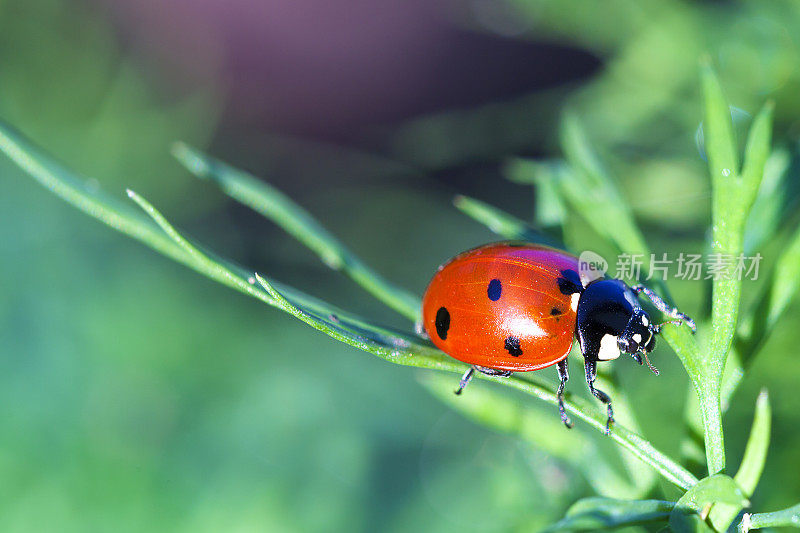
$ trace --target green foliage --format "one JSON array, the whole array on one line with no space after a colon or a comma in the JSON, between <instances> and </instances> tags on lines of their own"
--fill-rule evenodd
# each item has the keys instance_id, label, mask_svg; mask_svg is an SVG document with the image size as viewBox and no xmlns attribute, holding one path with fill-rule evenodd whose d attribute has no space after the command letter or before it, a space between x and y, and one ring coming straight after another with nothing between
<instances>
[{"instance_id":1,"label":"green foliage","mask_svg":"<svg viewBox=\"0 0 800 533\"><path fill-rule=\"evenodd\" d=\"M705 142L712 184L712 249L714 253L735 258L744 251L744 226L759 189L770 147L772 116L772 106L768 103L756 118L748 136L743 167L740 171L729 107L716 76L709 65L702 67L702 81L706 105L705 128ZM704 359L698 379L704 382L699 392L703 412L717 424L721 424L720 398L722 378L727 356L737 323L741 289L741 278L730 274L713 279L712 298L712 334L707 355ZM720 431L712 434L719 442L706 442L706 450L719 450L709 456L711 473L721 472L725 467L724 445Z\"/></svg>"},{"instance_id":2,"label":"green foliage","mask_svg":"<svg viewBox=\"0 0 800 533\"><path fill-rule=\"evenodd\" d=\"M210 179L221 188L225 193L272 220L319 255L323 262L330 267L344 272L371 294L395 310L413 321L419 320L420 304L419 298L391 284L367 266L318 223L309 213L292 202L278 190L246 173L207 156L182 143L177 143L173 150L174 155L187 169L198 177Z\"/></svg>"},{"instance_id":3,"label":"green foliage","mask_svg":"<svg viewBox=\"0 0 800 533\"><path fill-rule=\"evenodd\" d=\"M715 504L726 504L740 508L750 504L740 488L732 478L721 474L715 474L701 480L681 497L676 504L669 517L669 526L678 533L704 531L714 531L705 521L711 508Z\"/></svg>"},{"instance_id":4,"label":"green foliage","mask_svg":"<svg viewBox=\"0 0 800 533\"><path fill-rule=\"evenodd\" d=\"M756 405L754 419L742 462L739 469L733 478L745 497L752 496L763 471L766 461L770 438L771 420L771 409L767 393L765 389L758 397ZM710 523L718 530L725 530L732 522L741 510L741 506L719 503L714 505L709 516Z\"/></svg>"},{"instance_id":5,"label":"green foliage","mask_svg":"<svg viewBox=\"0 0 800 533\"><path fill-rule=\"evenodd\" d=\"M739 528L742 533L745 533L751 530L770 527L791 527L800 528L800 504L778 511L766 513L745 514Z\"/></svg>"},{"instance_id":6,"label":"green foliage","mask_svg":"<svg viewBox=\"0 0 800 533\"><path fill-rule=\"evenodd\" d=\"M511 397L494 387L477 388L468 395L459 397L452 394L452 379L448 376L426 374L420 376L421 383L434 395L453 409L483 425L499 431L517 436L552 456L574 466L585 478L595 491L602 495L633 499L640 497L651 488L650 470L622 473L606 458L597 442L584 432L574 431L567 433L561 431L561 421L548 409L535 409L519 400ZM693 483L692 479L687 478L686 482ZM676 470L677 475L686 475ZM635 460L637 465L643 464Z\"/></svg>"},{"instance_id":7,"label":"green foliage","mask_svg":"<svg viewBox=\"0 0 800 533\"><path fill-rule=\"evenodd\" d=\"M155 226L95 191L82 189L77 178L39 153L17 133L4 127L0 129L0 149L36 179L63 198L88 214L212 279L287 312L335 339L397 364L462 373L467 366L451 359L427 342L402 333L389 331L290 288L212 256L187 240L151 205L130 189L128 194L154 222ZM689 488L696 480L690 473L653 447L648 441L621 425L615 425L614 440L681 488ZM480 375L480 378L499 382L509 387L557 405L557 399L553 388L541 380L517 378L505 379ZM601 432L605 432L605 417L580 399L576 398L566 404L569 412Z\"/></svg>"},{"instance_id":8,"label":"green foliage","mask_svg":"<svg viewBox=\"0 0 800 533\"><path fill-rule=\"evenodd\" d=\"M644 525L662 522L668 518L676 503L666 501L654 500L640 500L632 501L616 499L595 497L580 500L570 507L566 514L565 518L546 530L547 532L570 531L595 531L603 529L613 529L628 526Z\"/></svg>"},{"instance_id":9,"label":"green foliage","mask_svg":"<svg viewBox=\"0 0 800 533\"><path fill-rule=\"evenodd\" d=\"M152 186L154 195L164 203L179 194L186 194L192 181L169 164L169 152L163 148L178 136L198 143L206 142L216 120L213 83L186 95L176 95L166 103L139 74L134 61L125 57L112 30L89 5L55 0L44 0L33 3L22 0L6 0L0 3L0 64L4 81L0 87L0 116L19 127L61 156L67 165L87 175L102 177L104 186L118 190L133 175L139 176L141 186ZM171 208L186 211L207 209L209 201L198 198L193 202L176 202ZM217 67L210 61L197 68L211 72Z\"/></svg>"},{"instance_id":10,"label":"green foliage","mask_svg":"<svg viewBox=\"0 0 800 533\"><path fill-rule=\"evenodd\" d=\"M459 195L454 200L454 205L460 210L477 221L487 226L491 231L510 240L517 240L564 248L563 244L555 238L533 228L525 222L479 200Z\"/></svg>"},{"instance_id":11,"label":"green foliage","mask_svg":"<svg viewBox=\"0 0 800 533\"><path fill-rule=\"evenodd\" d=\"M608 442L594 440L605 430L605 416L592 402L569 395L566 410L582 423L569 435L554 437L558 423L551 415L557 401L553 386L537 376L479 377L503 387L476 388L460 399L451 394L454 382L445 376L425 373L420 380L437 398L481 424L517 436L578 469L597 493L630 499L590 498L575 503L552 531L569 531L667 523L675 531L723 531L748 504L766 463L771 414L766 392L760 396L744 458L735 478L724 475L726 460L722 424L723 373L736 332L741 298L741 281L721 278L713 282L711 318L701 332L709 342L702 347L685 326L666 326L662 333L687 371L696 395L704 435L707 476L700 479L640 435L629 397L618 388L616 376L601 376L603 387L614 394L622 423L615 424L610 441L625 452L620 463L608 454ZM80 210L202 274L291 315L332 338L396 364L460 374L467 366L444 355L421 336L385 328L211 254L180 233L153 205L132 190L128 193L144 215L100 191L49 158L9 127L0 127L0 150L37 181ZM728 105L714 72L706 64L701 72L706 108L704 137L712 185L712 251L735 255L743 251L747 218L758 194L770 151L772 108L768 103L750 127L741 170ZM571 207L608 244L628 254L650 254L648 246L617 183L603 165L575 114L567 114L562 125L563 162L542 163L516 160L507 167L511 178L520 183L539 183L559 205ZM415 296L394 286L356 257L306 212L278 190L249 175L179 143L174 153L195 175L210 179L230 196L271 219L318 254L326 264L345 273L376 298L413 321L419 318L419 301ZM797 290L800 238L794 237L779 261L755 309L767 310L764 321L750 323L745 341L761 344ZM459 196L456 207L508 238L547 242L559 241L478 200ZM794 508L774 513L746 515L742 529L795 522L798 511ZM654 490L654 471L683 491L677 502L641 499ZM549 403L548 412L508 395L508 390ZM559 225L565 212L556 210L541 221L543 226ZM749 358L755 349L741 349Z\"/></svg>"}]
</instances>

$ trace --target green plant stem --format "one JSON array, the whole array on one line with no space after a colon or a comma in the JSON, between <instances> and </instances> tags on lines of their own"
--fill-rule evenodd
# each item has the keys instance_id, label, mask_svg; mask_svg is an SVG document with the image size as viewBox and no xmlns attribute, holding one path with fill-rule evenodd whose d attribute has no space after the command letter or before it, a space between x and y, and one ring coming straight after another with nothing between
<instances>
[{"instance_id":1,"label":"green plant stem","mask_svg":"<svg viewBox=\"0 0 800 533\"><path fill-rule=\"evenodd\" d=\"M753 529L757 529L769 527L789 527L800 528L800 504L778 511L765 513L745 514L739 527L740 532L745 533Z\"/></svg>"},{"instance_id":2,"label":"green plant stem","mask_svg":"<svg viewBox=\"0 0 800 533\"><path fill-rule=\"evenodd\" d=\"M598 443L583 425L579 425L568 432L549 405L543 408L521 400L515 395L510 395L503 387L475 385L467 393L457 396L453 393L453 377L448 374L425 372L418 375L418 381L437 398L454 410L485 427L518 437L553 457L565 462L581 473L596 493L604 496L631 500L643 497L657 480L655 471L626 451L621 451L637 468L627 476L618 471L613 457L607 457L602 453L607 450ZM615 395L615 415L624 425L632 427L627 416L616 407L620 405Z\"/></svg>"},{"instance_id":3,"label":"green plant stem","mask_svg":"<svg viewBox=\"0 0 800 533\"><path fill-rule=\"evenodd\" d=\"M413 337L381 328L291 288L253 274L209 254L187 240L145 199L130 190L128 195L135 200L150 218L146 218L91 187L86 187L82 181L39 151L18 133L0 123L0 149L33 178L75 207L117 230L219 282L285 311L335 339L378 356L390 362L401 365L463 373L467 366L447 356L436 348ZM693 475L673 460L653 447L651 443L621 425L615 425L611 438L679 487L687 489L698 481ZM526 379L520 377L502 378L480 375L478 379L487 379L536 397L555 406L559 403L552 387L534 377ZM600 432L605 432L605 417L585 401L576 398L566 402L566 410Z\"/></svg>"},{"instance_id":4,"label":"green plant stem","mask_svg":"<svg viewBox=\"0 0 800 533\"><path fill-rule=\"evenodd\" d=\"M686 490L697 482L697 478L652 446L650 442L621 425L615 425L609 437L656 470L668 480ZM477 373L478 378L496 382L538 398L556 406L558 405L558 399L552 388L537 379L531 378L525 379L516 375L509 377L498 377ZM259 282L284 310L315 328L327 333L324 322L295 306L274 289L267 281L257 275ZM606 419L582 399L574 398L564 404L567 411L601 432L605 433ZM467 367L462 364L443 365L438 361L435 368L457 372L461 372ZM402 359L395 357L390 361L411 366L430 367L408 358Z\"/></svg>"},{"instance_id":5,"label":"green plant stem","mask_svg":"<svg viewBox=\"0 0 800 533\"><path fill-rule=\"evenodd\" d=\"M564 245L560 240L547 235L515 217L486 203L467 196L457 195L453 201L455 206L464 213L485 226L495 233L511 240L519 240L564 249Z\"/></svg>"},{"instance_id":6,"label":"green plant stem","mask_svg":"<svg viewBox=\"0 0 800 533\"><path fill-rule=\"evenodd\" d=\"M756 403L754 419L742 462L734 478L735 482L739 486L746 497L752 496L763 471L766 460L770 440L771 418L771 409L767 390L762 390L757 399ZM725 531L741 510L740 506L721 503L714 506L709 514L709 520L718 531Z\"/></svg>"},{"instance_id":7,"label":"green plant stem","mask_svg":"<svg viewBox=\"0 0 800 533\"><path fill-rule=\"evenodd\" d=\"M564 519L544 530L544 533L589 531L589 532L639 526L651 526L666 522L675 506L675 502L656 500L629 500L595 497L581 499L569 508Z\"/></svg>"},{"instance_id":8,"label":"green plant stem","mask_svg":"<svg viewBox=\"0 0 800 533\"><path fill-rule=\"evenodd\" d=\"M740 171L729 106L716 75L707 60L700 69L705 105L704 137L712 186L712 252L719 258L727 257L738 258L744 249L743 243L746 220L757 195L770 149L772 106L768 103L755 118L747 139L744 162ZM721 472L725 469L725 455L722 427L718 422L721 417L721 398L722 380L727 357L736 328L740 299L742 279L729 268L712 279L712 331L708 349L700 361L702 389L698 394L703 411L706 434L706 452L710 474Z\"/></svg>"},{"instance_id":9,"label":"green plant stem","mask_svg":"<svg viewBox=\"0 0 800 533\"><path fill-rule=\"evenodd\" d=\"M336 270L342 271L368 292L397 312L415 322L420 319L421 302L416 296L394 285L366 265L306 211L277 189L252 175L206 155L182 143L177 143L173 148L173 155L191 172L198 177L211 180L228 195L274 222L317 254L325 264Z\"/></svg>"}]
</instances>

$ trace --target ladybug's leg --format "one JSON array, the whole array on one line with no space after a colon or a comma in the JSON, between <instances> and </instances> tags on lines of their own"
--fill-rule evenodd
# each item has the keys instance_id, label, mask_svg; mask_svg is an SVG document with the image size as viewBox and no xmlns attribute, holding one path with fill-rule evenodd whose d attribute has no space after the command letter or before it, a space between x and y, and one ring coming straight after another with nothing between
<instances>
[{"instance_id":1,"label":"ladybug's leg","mask_svg":"<svg viewBox=\"0 0 800 533\"><path fill-rule=\"evenodd\" d=\"M588 359L585 359L586 380L590 391L597 399L606 404L607 408L606 436L610 434L611 427L614 422L613 411L611 403L611 398L604 392L594 387L594 383L597 376L596 361Z\"/></svg>"},{"instance_id":2,"label":"ladybug's leg","mask_svg":"<svg viewBox=\"0 0 800 533\"><path fill-rule=\"evenodd\" d=\"M490 376L504 377L508 377L512 375L513 371L496 369L474 365L475 369L484 374Z\"/></svg>"},{"instance_id":3,"label":"ladybug's leg","mask_svg":"<svg viewBox=\"0 0 800 533\"><path fill-rule=\"evenodd\" d=\"M559 375L560 382L557 393L558 403L561 420L568 429L572 428L573 425L566 413L564 403L564 389L569 378L568 367L568 359L566 358L557 363L558 377Z\"/></svg>"},{"instance_id":4,"label":"ladybug's leg","mask_svg":"<svg viewBox=\"0 0 800 533\"><path fill-rule=\"evenodd\" d=\"M423 322L421 320L414 323L414 330L417 335L427 340L431 340L424 328Z\"/></svg>"},{"instance_id":5,"label":"ladybug's leg","mask_svg":"<svg viewBox=\"0 0 800 533\"><path fill-rule=\"evenodd\" d=\"M455 391L455 395L460 395L464 389L468 384L471 380L473 376L475 371L475 367L471 366L463 375L460 381L459 386Z\"/></svg>"},{"instance_id":6,"label":"ladybug's leg","mask_svg":"<svg viewBox=\"0 0 800 533\"><path fill-rule=\"evenodd\" d=\"M458 389L455 392L456 395L460 395L464 389L471 380L476 370L488 376L507 377L511 376L513 372L512 371L502 370L473 365L465 372L460 381Z\"/></svg>"},{"instance_id":7,"label":"ladybug's leg","mask_svg":"<svg viewBox=\"0 0 800 533\"><path fill-rule=\"evenodd\" d=\"M637 294L644 293L651 301L658 310L670 317L678 320L677 324L679 325L681 320L689 326L694 334L697 328L695 322L687 315L670 306L656 293L643 285L639 284L630 288Z\"/></svg>"}]
</instances>

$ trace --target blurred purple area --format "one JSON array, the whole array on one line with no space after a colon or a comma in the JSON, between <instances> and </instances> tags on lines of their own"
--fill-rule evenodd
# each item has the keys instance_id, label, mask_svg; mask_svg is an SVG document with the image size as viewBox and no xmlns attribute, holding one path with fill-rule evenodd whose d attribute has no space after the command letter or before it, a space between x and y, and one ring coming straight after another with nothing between
<instances>
[{"instance_id":1,"label":"blurred purple area","mask_svg":"<svg viewBox=\"0 0 800 533\"><path fill-rule=\"evenodd\" d=\"M482 1L368 0L147 0L93 0L110 15L130 52L158 77L169 80L174 90L184 93L213 84L221 89L222 128L272 131L339 142L353 140L368 126L383 125L434 111L463 108L522 95L587 76L597 68L599 60L583 52L542 43L503 37L504 31L535 36L535 30L516 26L513 14L497 10L501 4Z\"/></svg>"}]
</instances>

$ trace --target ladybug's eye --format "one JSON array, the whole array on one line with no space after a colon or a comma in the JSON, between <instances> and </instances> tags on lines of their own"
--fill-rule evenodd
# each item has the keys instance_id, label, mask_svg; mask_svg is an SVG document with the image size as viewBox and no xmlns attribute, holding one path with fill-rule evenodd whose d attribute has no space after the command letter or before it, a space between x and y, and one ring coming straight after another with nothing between
<instances>
[{"instance_id":1,"label":"ladybug's eye","mask_svg":"<svg viewBox=\"0 0 800 533\"><path fill-rule=\"evenodd\" d=\"M623 337L618 338L618 346L620 351L624 353L632 353L637 351L637 348L633 346L631 339Z\"/></svg>"},{"instance_id":2,"label":"ladybug's eye","mask_svg":"<svg viewBox=\"0 0 800 533\"><path fill-rule=\"evenodd\" d=\"M655 347L656 336L655 335L652 331L649 331L649 337L643 347L644 351L648 353L652 351Z\"/></svg>"}]
</instances>

